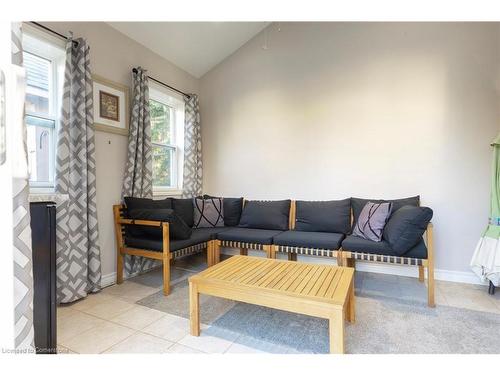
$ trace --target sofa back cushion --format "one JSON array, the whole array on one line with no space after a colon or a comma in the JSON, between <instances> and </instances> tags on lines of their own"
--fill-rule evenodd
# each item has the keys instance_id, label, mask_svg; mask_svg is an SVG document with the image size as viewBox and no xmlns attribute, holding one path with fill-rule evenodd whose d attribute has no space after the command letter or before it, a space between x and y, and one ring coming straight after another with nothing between
<instances>
[{"instance_id":1,"label":"sofa back cushion","mask_svg":"<svg viewBox=\"0 0 500 375\"><path fill-rule=\"evenodd\" d=\"M377 242L381 241L384 228L391 213L392 203L388 202L384 203L379 203L367 202L363 208L360 214L353 230L353 235L358 237Z\"/></svg>"},{"instance_id":2,"label":"sofa back cushion","mask_svg":"<svg viewBox=\"0 0 500 375\"><path fill-rule=\"evenodd\" d=\"M287 230L289 226L289 222L290 200L279 200L277 201L249 201L245 202L239 224L239 227L247 228L278 230Z\"/></svg>"},{"instance_id":3,"label":"sofa back cushion","mask_svg":"<svg viewBox=\"0 0 500 375\"><path fill-rule=\"evenodd\" d=\"M223 197L223 208L224 226L236 226L239 224L243 206L243 198L231 198ZM213 196L205 194L202 198L214 198Z\"/></svg>"},{"instance_id":4,"label":"sofa back cushion","mask_svg":"<svg viewBox=\"0 0 500 375\"><path fill-rule=\"evenodd\" d=\"M172 199L168 198L160 200L156 200L148 198L128 197L124 197L124 200L126 208L127 217L130 217L130 211L138 209L172 209ZM137 237L143 236L147 231L144 226L135 226L127 226L126 230L127 234Z\"/></svg>"},{"instance_id":5,"label":"sofa back cushion","mask_svg":"<svg viewBox=\"0 0 500 375\"><path fill-rule=\"evenodd\" d=\"M296 201L296 211L295 230L300 231L342 233L347 234L350 230L351 226L350 209L351 205L350 198L346 199L333 201Z\"/></svg>"},{"instance_id":6,"label":"sofa back cushion","mask_svg":"<svg viewBox=\"0 0 500 375\"><path fill-rule=\"evenodd\" d=\"M389 200L377 199L351 198L351 204L353 216L353 228L363 208L368 202L377 203L385 203L389 202L392 203L392 212L394 212L403 206L408 205L418 207L420 204L420 197L418 196L411 197L398 199Z\"/></svg>"},{"instance_id":7,"label":"sofa back cushion","mask_svg":"<svg viewBox=\"0 0 500 375\"><path fill-rule=\"evenodd\" d=\"M169 238L178 240L187 239L191 236L192 230L175 212L173 209L160 209L157 208L153 209L133 209L129 211L129 218L134 219L149 220L165 222L169 222ZM128 233L132 236L137 237L147 237L155 239L162 239L163 235L161 227L141 226L130 225L128 229L139 228L142 233L137 234L133 231Z\"/></svg>"},{"instance_id":8,"label":"sofa back cushion","mask_svg":"<svg viewBox=\"0 0 500 375\"><path fill-rule=\"evenodd\" d=\"M406 205L393 212L384 229L383 234L383 239L388 242L396 255L402 255L419 243L433 215L432 209L425 207L417 207Z\"/></svg>"},{"instance_id":9,"label":"sofa back cushion","mask_svg":"<svg viewBox=\"0 0 500 375\"><path fill-rule=\"evenodd\" d=\"M124 197L125 204L128 211L136 209L172 209L172 198L168 198L160 200L157 200L146 198L128 197Z\"/></svg>"},{"instance_id":10,"label":"sofa back cushion","mask_svg":"<svg viewBox=\"0 0 500 375\"><path fill-rule=\"evenodd\" d=\"M194 223L194 211L193 198L177 199L179 198L172 198L172 207L177 215L190 227L193 227Z\"/></svg>"},{"instance_id":11,"label":"sofa back cushion","mask_svg":"<svg viewBox=\"0 0 500 375\"><path fill-rule=\"evenodd\" d=\"M223 202L222 198L217 198L214 197L210 198L194 198L194 228L207 228L220 227L224 226L223 206Z\"/></svg>"}]
</instances>

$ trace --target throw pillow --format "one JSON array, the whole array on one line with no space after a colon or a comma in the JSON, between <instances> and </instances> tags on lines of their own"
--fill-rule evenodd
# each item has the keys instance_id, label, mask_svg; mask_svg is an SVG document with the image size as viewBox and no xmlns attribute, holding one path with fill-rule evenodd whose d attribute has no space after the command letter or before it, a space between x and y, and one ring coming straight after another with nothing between
<instances>
[{"instance_id":1,"label":"throw pillow","mask_svg":"<svg viewBox=\"0 0 500 375\"><path fill-rule=\"evenodd\" d=\"M199 228L220 227L224 226L223 207L223 202L222 198L209 198L205 199L201 198L193 198L194 214L194 228Z\"/></svg>"},{"instance_id":2,"label":"throw pillow","mask_svg":"<svg viewBox=\"0 0 500 375\"><path fill-rule=\"evenodd\" d=\"M334 201L296 201L296 221L295 230L300 231L319 232L342 233L346 234L350 231L351 225L350 221L351 219L350 211L351 205L350 198L342 200Z\"/></svg>"},{"instance_id":3,"label":"throw pillow","mask_svg":"<svg viewBox=\"0 0 500 375\"><path fill-rule=\"evenodd\" d=\"M290 200L280 200L278 201L247 201L244 206L240 220L239 227L246 228L277 230L288 230L289 226L289 222Z\"/></svg>"},{"instance_id":4,"label":"throw pillow","mask_svg":"<svg viewBox=\"0 0 500 375\"><path fill-rule=\"evenodd\" d=\"M362 210L366 203L370 202L377 203L392 203L392 212L394 212L400 208L405 205L419 206L420 198L418 195L417 196L405 198L389 200L375 199L351 198L351 203L353 214L353 223L355 224Z\"/></svg>"},{"instance_id":5,"label":"throw pillow","mask_svg":"<svg viewBox=\"0 0 500 375\"><path fill-rule=\"evenodd\" d=\"M239 223L242 211L243 205L243 198L227 198L222 198L223 202L223 208L224 226L237 226ZM211 196L206 194L202 197L206 199L209 198L218 198L213 196Z\"/></svg>"},{"instance_id":6,"label":"throw pillow","mask_svg":"<svg viewBox=\"0 0 500 375\"><path fill-rule=\"evenodd\" d=\"M172 209L134 209L129 211L129 217L132 219L137 219L158 221L167 222L169 223L169 238L177 240L184 240L190 238L192 230ZM143 236L148 236L157 239L163 239L162 227L140 226L142 231L144 232ZM134 227L133 225L128 227ZM132 233L131 235L135 237Z\"/></svg>"},{"instance_id":7,"label":"throw pillow","mask_svg":"<svg viewBox=\"0 0 500 375\"><path fill-rule=\"evenodd\" d=\"M407 206L402 207L394 212L391 216L386 225L383 232L383 237L389 244L393 250L398 255L403 255L421 241L428 224L432 218L433 214L432 208L424 207Z\"/></svg>"},{"instance_id":8,"label":"throw pillow","mask_svg":"<svg viewBox=\"0 0 500 375\"><path fill-rule=\"evenodd\" d=\"M356 223L352 235L374 241L381 242L383 230L391 213L392 203L379 203L367 202L361 212Z\"/></svg>"}]
</instances>

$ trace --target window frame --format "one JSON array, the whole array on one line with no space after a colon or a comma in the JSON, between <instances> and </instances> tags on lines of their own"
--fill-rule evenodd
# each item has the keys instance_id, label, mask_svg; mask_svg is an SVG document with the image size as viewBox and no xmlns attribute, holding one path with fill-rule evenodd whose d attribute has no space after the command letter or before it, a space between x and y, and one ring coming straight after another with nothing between
<instances>
[{"instance_id":1,"label":"window frame","mask_svg":"<svg viewBox=\"0 0 500 375\"><path fill-rule=\"evenodd\" d=\"M22 45L24 54L25 52L50 62L51 66L49 81L49 109L48 113L25 111L25 118L32 117L53 122L54 126L48 127L52 133L49 145L50 149L49 156L49 181L29 181L30 193L53 193L55 188L56 152L57 135L61 113L62 97L62 89L64 77L65 59L65 41L50 35L27 23L23 23L23 38ZM25 119L27 128L33 126L28 124Z\"/></svg>"},{"instance_id":2,"label":"window frame","mask_svg":"<svg viewBox=\"0 0 500 375\"><path fill-rule=\"evenodd\" d=\"M184 149L184 112L185 106L183 97L160 85L153 82L149 82L149 99L171 108L171 134L171 144L165 144L151 141L153 147L162 147L168 149L173 150L173 157L171 161L172 186L157 186L153 185L153 196L163 196L182 195Z\"/></svg>"}]
</instances>

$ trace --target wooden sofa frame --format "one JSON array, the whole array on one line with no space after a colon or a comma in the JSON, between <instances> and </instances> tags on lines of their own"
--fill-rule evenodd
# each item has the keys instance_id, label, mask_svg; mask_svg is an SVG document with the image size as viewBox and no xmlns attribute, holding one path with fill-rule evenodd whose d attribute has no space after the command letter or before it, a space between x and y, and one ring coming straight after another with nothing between
<instances>
[{"instance_id":1,"label":"wooden sofa frame","mask_svg":"<svg viewBox=\"0 0 500 375\"><path fill-rule=\"evenodd\" d=\"M170 289L170 261L176 258L200 252L206 249L207 253L207 263L209 267L216 264L220 261L221 247L238 248L241 255L248 255L248 250L263 250L268 258L276 258L277 253L286 253L289 260L297 260L297 255L303 255L336 258L338 265L355 268L356 260L368 262L396 265L417 266L419 271L419 282L425 282L425 269L427 269L428 306L435 307L434 257L433 236L433 226L430 222L424 235L427 248L427 259L381 255L369 253L345 251L341 248L337 250L285 246L279 245L264 245L256 243L249 243L236 241L218 240L211 240L171 252L169 237L169 226L167 222L127 219L123 217L124 205L113 205L117 250L117 283L121 284L123 280L123 258L125 254L138 256L163 261L163 293L168 296ZM163 251L157 251L131 248L124 245L124 234L126 225L141 225L157 227L162 227L163 235ZM289 230L295 229L296 211L296 202L292 200L290 205L289 222ZM354 219L351 211L351 226Z\"/></svg>"},{"instance_id":2,"label":"wooden sofa frame","mask_svg":"<svg viewBox=\"0 0 500 375\"><path fill-rule=\"evenodd\" d=\"M124 255L138 256L161 261L163 266L163 294L167 296L170 292L170 262L174 259L184 256L200 252L206 249L207 253L207 263L209 267L220 261L220 251L217 258L215 254L214 240L207 241L171 252L170 250L169 231L169 223L160 221L127 219L123 216L125 207L122 205L114 205L113 209L115 228L117 252L117 284L123 283ZM157 227L162 227L162 235L163 247L162 251L139 249L126 246L124 241L125 227L128 225L135 225Z\"/></svg>"},{"instance_id":3,"label":"wooden sofa frame","mask_svg":"<svg viewBox=\"0 0 500 375\"><path fill-rule=\"evenodd\" d=\"M333 250L313 248L293 247L277 245L265 245L241 243L230 241L215 240L215 251L220 259L220 246L229 247L240 248L240 255L248 255L248 249L257 250L264 250L268 258L276 258L276 254L280 252L287 253L289 260L297 260L297 255L303 255L336 258L338 265L356 268L355 267L356 260L367 262L395 265L418 266L420 283L425 281L425 268L427 272L428 307L435 307L434 259L433 236L433 226L430 222L424 234L427 250L427 258L425 259L396 256L388 256L369 253L345 251L341 248L338 250ZM289 230L295 229L296 213L296 203L293 199L291 202L289 218ZM352 208L351 210L351 228L353 223Z\"/></svg>"}]
</instances>

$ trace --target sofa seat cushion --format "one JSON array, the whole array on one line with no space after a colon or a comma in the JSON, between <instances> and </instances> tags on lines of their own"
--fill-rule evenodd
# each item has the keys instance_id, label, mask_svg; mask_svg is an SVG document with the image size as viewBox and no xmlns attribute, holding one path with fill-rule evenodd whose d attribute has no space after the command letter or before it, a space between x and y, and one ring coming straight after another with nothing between
<instances>
[{"instance_id":1,"label":"sofa seat cushion","mask_svg":"<svg viewBox=\"0 0 500 375\"><path fill-rule=\"evenodd\" d=\"M253 243L265 245L273 244L273 237L274 237L283 232L278 230L255 229L249 228L232 228L221 232L217 234L217 239L224 241L231 241L247 243Z\"/></svg>"},{"instance_id":2,"label":"sofa seat cushion","mask_svg":"<svg viewBox=\"0 0 500 375\"><path fill-rule=\"evenodd\" d=\"M194 245L212 240L216 238L217 233L227 230L227 228L221 227L215 228L207 228L193 229L192 234L188 239L180 240L170 240L170 251L173 252ZM126 236L125 239L126 246L136 248L157 251L163 251L163 244L162 240L144 236L142 237Z\"/></svg>"},{"instance_id":3,"label":"sofa seat cushion","mask_svg":"<svg viewBox=\"0 0 500 375\"><path fill-rule=\"evenodd\" d=\"M294 247L299 247L315 249L319 249L336 250L340 248L342 240L345 238L344 234L338 233L316 232L294 231L287 231L277 235L273 239L273 243L278 245Z\"/></svg>"},{"instance_id":4,"label":"sofa seat cushion","mask_svg":"<svg viewBox=\"0 0 500 375\"><path fill-rule=\"evenodd\" d=\"M209 239L212 240L217 239L217 234L228 230L232 228L226 227L212 227L210 228L198 228L193 230L193 232L197 232L201 236L205 235L209 236Z\"/></svg>"},{"instance_id":5,"label":"sofa seat cushion","mask_svg":"<svg viewBox=\"0 0 500 375\"><path fill-rule=\"evenodd\" d=\"M341 246L344 251L367 253L381 255L398 256L423 259L427 258L427 249L423 240L423 239L415 246L405 253L403 254L397 254L390 246L388 242L383 240L379 242L364 239L353 235L348 235L342 242Z\"/></svg>"}]
</instances>

